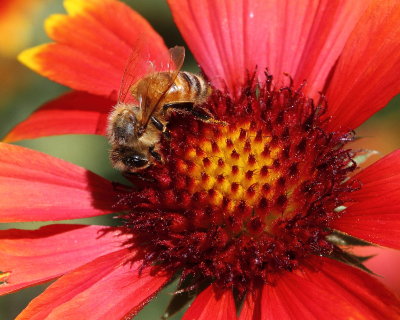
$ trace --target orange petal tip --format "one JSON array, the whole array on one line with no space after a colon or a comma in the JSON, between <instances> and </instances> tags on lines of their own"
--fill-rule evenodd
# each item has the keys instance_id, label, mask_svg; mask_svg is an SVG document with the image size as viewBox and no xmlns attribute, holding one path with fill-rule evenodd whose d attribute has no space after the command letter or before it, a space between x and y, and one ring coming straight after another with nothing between
<instances>
[{"instance_id":1,"label":"orange petal tip","mask_svg":"<svg viewBox=\"0 0 400 320\"><path fill-rule=\"evenodd\" d=\"M19 62L20 62L29 68L35 71L38 71L42 69L42 65L41 65L39 57L41 53L45 50L49 44L44 44L38 46L27 49L23 51L19 54L17 58Z\"/></svg>"}]
</instances>

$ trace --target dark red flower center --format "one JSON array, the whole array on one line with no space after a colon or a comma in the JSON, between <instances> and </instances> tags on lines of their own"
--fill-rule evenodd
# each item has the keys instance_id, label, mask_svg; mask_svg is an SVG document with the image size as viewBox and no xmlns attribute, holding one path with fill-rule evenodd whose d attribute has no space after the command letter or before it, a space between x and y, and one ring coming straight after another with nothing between
<instances>
[{"instance_id":1,"label":"dark red flower center","mask_svg":"<svg viewBox=\"0 0 400 320\"><path fill-rule=\"evenodd\" d=\"M344 149L344 145L353 138L351 134L340 132L326 132L324 128L323 113L326 107L324 101L317 105L299 90L288 87L276 89L271 84L272 78L267 76L267 82L260 84L250 81L238 99L232 100L228 95L216 90L206 105L218 118L226 122L226 126L201 122L189 116L174 115L169 123L171 138L161 141L165 163L148 168L132 180L140 189L123 196L123 201L132 209L124 217L126 231L134 236L133 245L140 248L145 264L153 264L174 272L182 272L183 276L202 280L213 281L221 286L238 288L241 292L257 282L269 282L275 273L294 270L308 255L329 255L334 246L325 238L331 233L330 222L338 216L336 208L343 205L345 196L355 188L345 183L347 175L356 168L350 150Z\"/></svg>"}]
</instances>

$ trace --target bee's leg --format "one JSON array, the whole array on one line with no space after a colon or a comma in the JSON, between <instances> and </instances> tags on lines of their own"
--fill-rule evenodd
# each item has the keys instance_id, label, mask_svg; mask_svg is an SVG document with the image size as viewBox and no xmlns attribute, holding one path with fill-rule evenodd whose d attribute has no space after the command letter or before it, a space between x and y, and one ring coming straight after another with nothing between
<instances>
[{"instance_id":1,"label":"bee's leg","mask_svg":"<svg viewBox=\"0 0 400 320\"><path fill-rule=\"evenodd\" d=\"M149 119L151 119L151 121L155 127L157 129L162 132L164 136L168 139L170 139L171 136L166 127L163 123L153 116Z\"/></svg>"},{"instance_id":2,"label":"bee's leg","mask_svg":"<svg viewBox=\"0 0 400 320\"><path fill-rule=\"evenodd\" d=\"M164 112L169 111L167 110L172 109L176 111L181 112L189 113L198 118L201 120L206 121L210 120L212 117L212 115L206 111L200 108L195 106L193 102L175 102L173 103L169 103L164 105L163 108Z\"/></svg>"},{"instance_id":3,"label":"bee's leg","mask_svg":"<svg viewBox=\"0 0 400 320\"><path fill-rule=\"evenodd\" d=\"M177 102L173 103L169 103L163 106L163 110L166 111L169 109L171 109L182 112L189 113L195 117L196 118L202 121L212 123L225 124L223 123L225 122L216 120L211 113L207 110L198 106L197 106L192 102Z\"/></svg>"},{"instance_id":4,"label":"bee's leg","mask_svg":"<svg viewBox=\"0 0 400 320\"><path fill-rule=\"evenodd\" d=\"M153 116L152 115L150 119L151 121L155 127L157 129L162 132L164 132L166 129L163 123Z\"/></svg>"},{"instance_id":5,"label":"bee's leg","mask_svg":"<svg viewBox=\"0 0 400 320\"><path fill-rule=\"evenodd\" d=\"M174 109L179 111L190 112L194 107L194 102L182 101L181 102L177 102L169 103L163 105L163 110L166 111L170 109Z\"/></svg>"},{"instance_id":6,"label":"bee's leg","mask_svg":"<svg viewBox=\"0 0 400 320\"><path fill-rule=\"evenodd\" d=\"M162 157L161 156L158 152L154 150L156 148L153 146L152 145L149 149L150 154L158 161L160 162L162 161Z\"/></svg>"}]
</instances>

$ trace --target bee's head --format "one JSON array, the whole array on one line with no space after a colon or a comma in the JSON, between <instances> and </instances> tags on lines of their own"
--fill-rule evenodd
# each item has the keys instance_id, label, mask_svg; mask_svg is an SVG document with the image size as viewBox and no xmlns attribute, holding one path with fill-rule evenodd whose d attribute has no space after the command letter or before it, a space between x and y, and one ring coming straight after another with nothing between
<instances>
[{"instance_id":1,"label":"bee's head","mask_svg":"<svg viewBox=\"0 0 400 320\"><path fill-rule=\"evenodd\" d=\"M134 172L146 168L150 163L148 158L146 155L139 152L132 148L124 146L119 146L121 147L116 148L111 151L110 158L112 163L114 167L122 171L127 171Z\"/></svg>"}]
</instances>

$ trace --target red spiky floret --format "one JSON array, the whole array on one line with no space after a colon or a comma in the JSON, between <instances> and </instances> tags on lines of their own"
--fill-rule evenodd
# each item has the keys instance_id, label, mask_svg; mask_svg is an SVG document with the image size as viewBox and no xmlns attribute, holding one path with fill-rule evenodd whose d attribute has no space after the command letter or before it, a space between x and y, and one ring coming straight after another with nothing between
<instances>
[{"instance_id":1,"label":"red spiky floret","mask_svg":"<svg viewBox=\"0 0 400 320\"><path fill-rule=\"evenodd\" d=\"M354 138L350 132L326 132L321 117L326 107L323 98L317 106L300 91L288 86L277 89L272 86L272 77L268 76L264 84L255 83L250 79L238 100L234 101L221 91L215 91L205 106L227 125L200 122L189 116L176 115L171 118L169 124L171 138L162 140L162 149L165 162L142 171L133 181L140 189L121 196L121 202L131 208L129 213L123 215L125 232L133 235L133 245L141 250L140 254L146 264L162 265L165 270L181 271L184 276L190 275L197 279L213 281L221 286L235 288L242 292L252 285L262 282L270 282L276 273L295 269L308 255L328 255L333 249L333 245L325 239L331 233L330 224L338 215L335 209L343 204L349 193L359 186L345 184L347 176L356 168L351 150L345 148L345 144Z\"/></svg>"}]
</instances>

